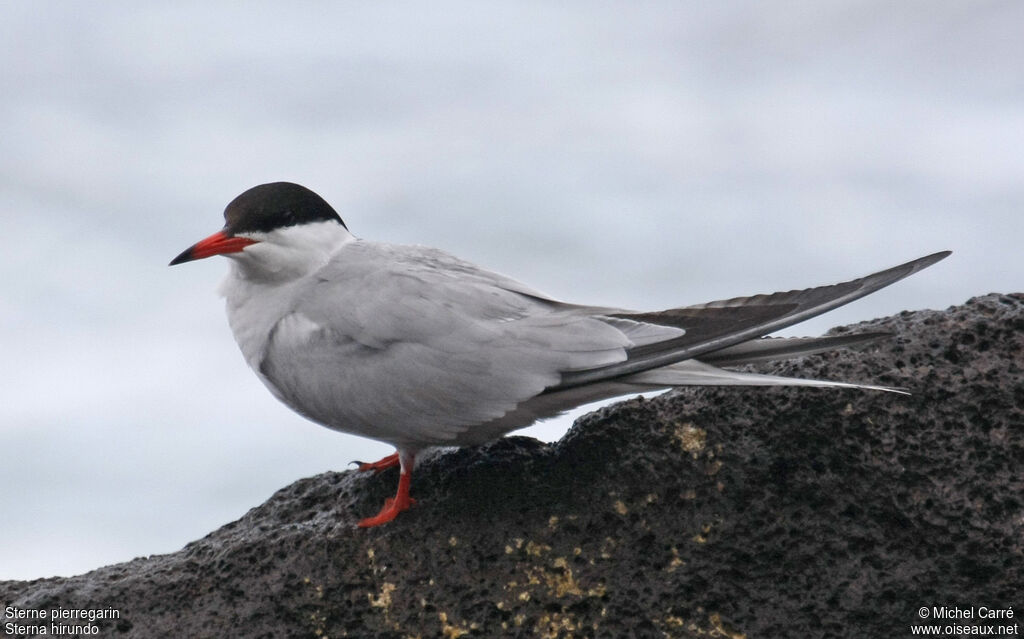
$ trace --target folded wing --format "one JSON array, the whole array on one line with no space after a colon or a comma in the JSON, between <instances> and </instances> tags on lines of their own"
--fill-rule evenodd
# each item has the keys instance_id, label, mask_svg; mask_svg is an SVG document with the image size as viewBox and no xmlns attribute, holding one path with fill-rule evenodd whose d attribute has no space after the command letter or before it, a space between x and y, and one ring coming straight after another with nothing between
<instances>
[{"instance_id":1,"label":"folded wing","mask_svg":"<svg viewBox=\"0 0 1024 639\"><path fill-rule=\"evenodd\" d=\"M549 390L558 390L637 373L713 353L760 337L818 315L858 299L915 273L948 256L949 251L937 253L861 278L838 284L771 294L736 298L658 312L616 314L615 317L662 326L676 327L685 331L682 336L629 349L626 361L585 371L572 371L564 373L559 385Z\"/></svg>"},{"instance_id":2,"label":"folded wing","mask_svg":"<svg viewBox=\"0 0 1024 639\"><path fill-rule=\"evenodd\" d=\"M731 365L810 353L878 338L879 335L773 340L757 338L856 299L918 271L946 256L942 252L854 281L824 287L721 301L653 313L571 305L555 301L514 281L431 249L356 242L337 255L307 289L297 292L295 310L276 323L258 367L262 377L275 393L295 410L324 425L414 449L427 445L469 442L526 425L536 417L550 415L588 401L643 389L690 384L730 384L793 383L773 378L723 370L711 365Z\"/></svg>"}]
</instances>

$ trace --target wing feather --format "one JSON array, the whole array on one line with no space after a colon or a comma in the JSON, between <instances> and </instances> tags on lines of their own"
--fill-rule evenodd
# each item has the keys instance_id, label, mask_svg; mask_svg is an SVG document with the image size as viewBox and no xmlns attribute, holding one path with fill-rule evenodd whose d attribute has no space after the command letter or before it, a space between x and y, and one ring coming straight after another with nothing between
<instances>
[{"instance_id":1,"label":"wing feather","mask_svg":"<svg viewBox=\"0 0 1024 639\"><path fill-rule=\"evenodd\" d=\"M339 254L297 299L294 312L276 324L258 370L289 405L320 424L396 443L444 443L474 425L497 419L560 381L563 372L598 368L626 360L628 348L636 346L630 334L642 342L669 339L682 333L678 328L653 326L627 319L608 320L582 312L501 277L431 249L397 251L387 245L355 243Z\"/></svg>"},{"instance_id":2,"label":"wing feather","mask_svg":"<svg viewBox=\"0 0 1024 639\"><path fill-rule=\"evenodd\" d=\"M683 336L630 349L627 361L586 371L571 372L563 375L561 383L552 391L636 373L693 358L751 340L810 318L860 298L921 270L948 256L950 252L944 251L914 260L898 266L847 282L807 289L737 298L652 313L628 313L617 316L631 320L680 328L686 332Z\"/></svg>"},{"instance_id":3,"label":"wing feather","mask_svg":"<svg viewBox=\"0 0 1024 639\"><path fill-rule=\"evenodd\" d=\"M475 440L475 432L517 427L524 418L566 408L567 401L649 385L672 385L685 379L721 380L725 383L743 383L738 376L714 368L678 368L661 373L644 373L703 355L718 364L813 352L863 338L828 338L814 343L789 341L776 347L756 338L847 303L941 260L948 253L939 253L863 278L831 286L722 301L652 313L562 303L506 277L482 269L434 249L352 241L295 293L290 313L274 324L257 369L274 393L294 409L322 425L411 448ZM744 382L773 383L778 380L746 376Z\"/></svg>"},{"instance_id":4,"label":"wing feather","mask_svg":"<svg viewBox=\"0 0 1024 639\"><path fill-rule=\"evenodd\" d=\"M879 332L844 335L834 335L822 337L763 337L702 355L700 361L718 366L733 366L806 356L840 348L863 345L886 338L892 337L892 333Z\"/></svg>"}]
</instances>

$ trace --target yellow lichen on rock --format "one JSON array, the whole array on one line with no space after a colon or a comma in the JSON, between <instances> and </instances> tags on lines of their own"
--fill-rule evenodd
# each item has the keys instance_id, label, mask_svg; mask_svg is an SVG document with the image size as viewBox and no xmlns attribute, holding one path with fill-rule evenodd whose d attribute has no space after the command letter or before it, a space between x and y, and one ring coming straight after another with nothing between
<instances>
[{"instance_id":1,"label":"yellow lichen on rock","mask_svg":"<svg viewBox=\"0 0 1024 639\"><path fill-rule=\"evenodd\" d=\"M375 608L389 609L392 602L391 594L396 588L395 584L388 582L383 582L379 596L374 597L372 593L367 593L367 595L370 605Z\"/></svg>"},{"instance_id":2,"label":"yellow lichen on rock","mask_svg":"<svg viewBox=\"0 0 1024 639\"><path fill-rule=\"evenodd\" d=\"M703 429L697 427L691 422L687 422L676 425L673 434L673 438L684 451L690 453L696 459L699 453L705 449L707 440L707 432Z\"/></svg>"},{"instance_id":3,"label":"yellow lichen on rock","mask_svg":"<svg viewBox=\"0 0 1024 639\"><path fill-rule=\"evenodd\" d=\"M745 634L725 627L719 613L711 613L708 618L712 631L711 636L723 637L727 639L747 639Z\"/></svg>"},{"instance_id":4,"label":"yellow lichen on rock","mask_svg":"<svg viewBox=\"0 0 1024 639\"><path fill-rule=\"evenodd\" d=\"M678 550L676 546L671 547L672 558L665 569L668 572L675 572L678 568L686 565L686 562L680 558Z\"/></svg>"},{"instance_id":5,"label":"yellow lichen on rock","mask_svg":"<svg viewBox=\"0 0 1024 639\"><path fill-rule=\"evenodd\" d=\"M531 541L526 543L526 551L528 555L539 557L543 553L551 550L551 546Z\"/></svg>"},{"instance_id":6,"label":"yellow lichen on rock","mask_svg":"<svg viewBox=\"0 0 1024 639\"><path fill-rule=\"evenodd\" d=\"M469 634L472 630L476 628L476 624L470 624L470 627L456 625L449 622L447 614L444 612L439 612L438 615L441 622L443 636L447 639L457 639L465 635Z\"/></svg>"}]
</instances>

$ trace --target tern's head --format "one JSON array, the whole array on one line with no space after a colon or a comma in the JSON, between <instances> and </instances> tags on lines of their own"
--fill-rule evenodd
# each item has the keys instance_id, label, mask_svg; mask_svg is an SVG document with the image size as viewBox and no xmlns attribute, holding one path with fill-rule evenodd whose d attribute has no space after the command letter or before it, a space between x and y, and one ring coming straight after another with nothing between
<instances>
[{"instance_id":1,"label":"tern's head","mask_svg":"<svg viewBox=\"0 0 1024 639\"><path fill-rule=\"evenodd\" d=\"M173 265L222 254L232 258L242 267L265 276L298 274L324 262L339 244L352 238L342 219L326 201L314 192L300 185L286 182L275 182L254 187L244 192L229 203L224 212L225 225L221 230L193 245L169 263Z\"/></svg>"}]
</instances>

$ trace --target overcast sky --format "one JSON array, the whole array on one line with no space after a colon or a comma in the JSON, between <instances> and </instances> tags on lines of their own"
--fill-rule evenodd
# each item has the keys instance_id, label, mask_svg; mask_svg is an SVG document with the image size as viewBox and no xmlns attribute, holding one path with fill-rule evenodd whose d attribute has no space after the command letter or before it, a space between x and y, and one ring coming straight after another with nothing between
<instances>
[{"instance_id":1,"label":"overcast sky","mask_svg":"<svg viewBox=\"0 0 1024 639\"><path fill-rule=\"evenodd\" d=\"M1024 290L1024 3L910 0L901 2L429 3L279 3L3 2L0 6L0 198L5 230L0 260L0 348L5 364L0 393L0 579L72 574L142 555L169 552L234 519L296 479L389 454L388 446L321 429L281 407L243 364L214 291L227 267L219 258L167 269L171 257L221 226L223 205L249 186L275 180L299 181L326 197L358 237L437 246L571 301L654 309L853 278L936 250L954 249L953 257L884 291L787 332L802 335L907 309L944 308L978 294ZM533 433L556 439L572 421L562 418Z\"/></svg>"}]
</instances>

